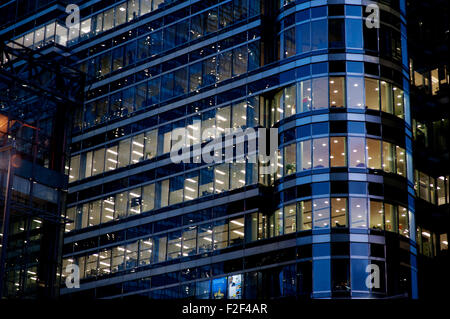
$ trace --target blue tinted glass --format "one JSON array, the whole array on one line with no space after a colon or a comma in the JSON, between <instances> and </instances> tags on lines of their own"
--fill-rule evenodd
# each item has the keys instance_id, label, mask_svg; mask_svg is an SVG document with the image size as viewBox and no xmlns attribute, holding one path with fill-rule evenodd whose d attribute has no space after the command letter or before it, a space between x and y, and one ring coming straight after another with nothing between
<instances>
[{"instance_id":1,"label":"blue tinted glass","mask_svg":"<svg viewBox=\"0 0 450 319\"><path fill-rule=\"evenodd\" d=\"M322 6L320 7L316 7L312 8L311 12L312 18L316 18L326 16L327 14L327 8L326 6Z\"/></svg>"},{"instance_id":2,"label":"blue tinted glass","mask_svg":"<svg viewBox=\"0 0 450 319\"><path fill-rule=\"evenodd\" d=\"M305 126L298 127L297 130L297 134L298 138L300 138L307 137L311 135L311 125L303 125Z\"/></svg>"},{"instance_id":3,"label":"blue tinted glass","mask_svg":"<svg viewBox=\"0 0 450 319\"><path fill-rule=\"evenodd\" d=\"M313 135L328 134L328 122L323 122L325 123L316 123L312 125L312 133Z\"/></svg>"},{"instance_id":4,"label":"blue tinted glass","mask_svg":"<svg viewBox=\"0 0 450 319\"><path fill-rule=\"evenodd\" d=\"M326 62L322 62L324 63L318 63L312 64L312 74L316 74L327 73L328 71L328 63Z\"/></svg>"},{"instance_id":5,"label":"blue tinted glass","mask_svg":"<svg viewBox=\"0 0 450 319\"><path fill-rule=\"evenodd\" d=\"M346 32L346 46L349 48L362 48L363 46L362 25L362 20L360 19L346 19L346 24L345 28Z\"/></svg>"},{"instance_id":6,"label":"blue tinted glass","mask_svg":"<svg viewBox=\"0 0 450 319\"><path fill-rule=\"evenodd\" d=\"M351 247L350 245L351 251L351 255L364 256L368 256L369 254L369 245L365 243L351 243Z\"/></svg>"},{"instance_id":7,"label":"blue tinted glass","mask_svg":"<svg viewBox=\"0 0 450 319\"><path fill-rule=\"evenodd\" d=\"M316 291L321 291L330 290L331 281L330 270L330 262L329 258L324 260L314 260L313 263L313 290Z\"/></svg>"},{"instance_id":8,"label":"blue tinted glass","mask_svg":"<svg viewBox=\"0 0 450 319\"><path fill-rule=\"evenodd\" d=\"M330 243L322 243L320 244L314 244L313 247L313 255L314 257L323 256L330 256L331 248Z\"/></svg>"},{"instance_id":9,"label":"blue tinted glass","mask_svg":"<svg viewBox=\"0 0 450 319\"><path fill-rule=\"evenodd\" d=\"M296 21L299 22L307 20L310 18L310 11L308 8L307 10L303 10L299 12L296 13Z\"/></svg>"},{"instance_id":10,"label":"blue tinted glass","mask_svg":"<svg viewBox=\"0 0 450 319\"><path fill-rule=\"evenodd\" d=\"M365 123L363 122L357 122L349 121L348 124L348 132L351 133L355 133L364 134L365 132Z\"/></svg>"},{"instance_id":11,"label":"blue tinted glass","mask_svg":"<svg viewBox=\"0 0 450 319\"><path fill-rule=\"evenodd\" d=\"M329 194L330 192L330 183L326 182L321 182L323 183L313 183L312 186L312 194L317 195L322 195Z\"/></svg>"},{"instance_id":12,"label":"blue tinted glass","mask_svg":"<svg viewBox=\"0 0 450 319\"><path fill-rule=\"evenodd\" d=\"M310 51L311 49L311 35L310 33L311 25L308 21L308 23L304 23L297 26L296 35L296 41L297 41L296 45L297 53L301 53Z\"/></svg>"},{"instance_id":13,"label":"blue tinted glass","mask_svg":"<svg viewBox=\"0 0 450 319\"><path fill-rule=\"evenodd\" d=\"M297 69L297 78L300 78L308 76L311 74L310 71L310 65L305 65L307 66L302 66L298 68Z\"/></svg>"},{"instance_id":14,"label":"blue tinted glass","mask_svg":"<svg viewBox=\"0 0 450 319\"><path fill-rule=\"evenodd\" d=\"M368 275L368 273L366 273L366 268L369 264L368 260L351 259L351 276L352 290L361 290L365 291L369 289L367 288L366 284L366 279Z\"/></svg>"},{"instance_id":15,"label":"blue tinted glass","mask_svg":"<svg viewBox=\"0 0 450 319\"><path fill-rule=\"evenodd\" d=\"M360 6L350 5L346 5L346 15L349 16L360 16L362 15L361 11L361 7Z\"/></svg>"},{"instance_id":16,"label":"blue tinted glass","mask_svg":"<svg viewBox=\"0 0 450 319\"><path fill-rule=\"evenodd\" d=\"M352 73L363 73L364 71L364 66L363 62L347 62L347 72Z\"/></svg>"},{"instance_id":17,"label":"blue tinted glass","mask_svg":"<svg viewBox=\"0 0 450 319\"><path fill-rule=\"evenodd\" d=\"M328 45L328 24L326 19L320 19L322 20L312 21L311 26L311 39L312 37L311 44L311 49L313 50L326 49Z\"/></svg>"},{"instance_id":18,"label":"blue tinted glass","mask_svg":"<svg viewBox=\"0 0 450 319\"><path fill-rule=\"evenodd\" d=\"M366 194L367 192L367 184L364 182L349 182L349 193L354 194Z\"/></svg>"}]
</instances>

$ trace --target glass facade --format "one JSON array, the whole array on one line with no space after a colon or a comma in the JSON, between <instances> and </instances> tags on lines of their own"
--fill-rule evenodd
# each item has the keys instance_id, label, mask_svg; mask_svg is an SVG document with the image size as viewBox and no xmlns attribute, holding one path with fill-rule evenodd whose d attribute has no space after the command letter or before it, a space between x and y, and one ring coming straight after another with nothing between
<instances>
[{"instance_id":1,"label":"glass facade","mask_svg":"<svg viewBox=\"0 0 450 319\"><path fill-rule=\"evenodd\" d=\"M416 239L425 252L445 246L446 234L416 225L414 196L442 205L448 204L448 174L426 174L414 167L412 141L420 136L430 136L431 126L411 120L410 84L427 85L423 72L416 71L412 80L408 54L403 0L382 2L380 28L367 28L365 5L338 0L331 3L312 1L219 0L209 1L131 0L93 6L87 2L79 5L83 13L79 26L67 28L57 19L13 36L19 44L36 49L54 44L68 48L74 58L73 66L86 74L85 103L73 113L70 159L66 161L68 180L62 270L73 262L80 267L81 289L60 288L62 298L92 297L105 298L145 297L155 299L179 298L222 299L298 297L303 298L378 298L405 295L416 298ZM252 137L234 145L231 162L224 160L227 151L216 147L215 141L224 139L229 129L277 128L278 132L276 171L266 175L263 164L250 161ZM381 285L369 288L365 283L368 265L379 267ZM173 151L190 149L189 161L172 162ZM445 84L439 67L428 79L439 79L439 86L429 86L435 94ZM194 151L209 146L211 163ZM62 284L68 274L61 270ZM429 246L425 233L434 239Z\"/></svg>"}]
</instances>

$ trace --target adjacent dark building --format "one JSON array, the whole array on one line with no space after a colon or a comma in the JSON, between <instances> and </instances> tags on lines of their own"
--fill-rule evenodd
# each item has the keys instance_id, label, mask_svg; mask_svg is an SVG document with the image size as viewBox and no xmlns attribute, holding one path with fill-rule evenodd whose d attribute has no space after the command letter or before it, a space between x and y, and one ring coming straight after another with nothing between
<instances>
[{"instance_id":1,"label":"adjacent dark building","mask_svg":"<svg viewBox=\"0 0 450 319\"><path fill-rule=\"evenodd\" d=\"M0 199L1 217L0 221L1 251L0 267L1 297L10 298L28 298L55 297L59 295L59 279L63 233L67 178L64 167L67 158L69 130L66 124L71 121L70 117L73 109L79 108L84 76L78 71L59 64L57 55L51 58L21 45L8 46L0 42L0 55L3 59L0 64L0 167L1 195Z\"/></svg>"},{"instance_id":2,"label":"adjacent dark building","mask_svg":"<svg viewBox=\"0 0 450 319\"><path fill-rule=\"evenodd\" d=\"M371 23L366 1L337 1L196 0L186 1L152 0L102 1L78 1L81 20L79 26L66 26L65 1L36 2L23 12L21 1L11 1L0 8L15 13L15 19L3 17L1 33L8 48L26 47L86 74L83 97L76 96L62 130L70 129L70 159L62 156L69 185L61 184L58 189L67 192L66 200L58 199L58 207L65 207L61 265L52 278L60 277L60 298L191 298L195 299L286 298L417 298L435 288L440 279L428 277L447 261L448 206L448 64L442 38L448 36L448 22L443 18L431 30L414 15L428 21L439 3L408 4L403 0L381 0L376 2L380 11L380 27ZM174 163L170 155L180 128L187 131L185 150L223 139L226 129L278 128L278 161L275 174L264 174L264 164L251 162L250 139L244 142L244 155L236 144L233 163L223 161L223 149L216 150L217 161L211 164L192 156L190 163ZM66 265L79 265L81 288L66 288ZM438 53L440 58L431 66L429 56ZM215 131L207 137L197 134L208 129ZM433 30L433 38L422 33Z\"/></svg>"}]
</instances>

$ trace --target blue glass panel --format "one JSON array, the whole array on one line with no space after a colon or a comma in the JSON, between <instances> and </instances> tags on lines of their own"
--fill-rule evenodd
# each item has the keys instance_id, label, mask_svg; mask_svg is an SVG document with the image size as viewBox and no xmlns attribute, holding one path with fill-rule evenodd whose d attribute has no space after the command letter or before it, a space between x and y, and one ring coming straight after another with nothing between
<instances>
[{"instance_id":1,"label":"blue glass panel","mask_svg":"<svg viewBox=\"0 0 450 319\"><path fill-rule=\"evenodd\" d=\"M311 12L312 18L316 18L326 16L327 14L327 8L326 6L323 6L319 7L313 7L311 10Z\"/></svg>"},{"instance_id":2,"label":"blue glass panel","mask_svg":"<svg viewBox=\"0 0 450 319\"><path fill-rule=\"evenodd\" d=\"M314 260L313 263L313 288L314 292L331 290L330 289L331 282L330 267L330 261L331 260L328 259L324 260Z\"/></svg>"},{"instance_id":3,"label":"blue glass panel","mask_svg":"<svg viewBox=\"0 0 450 319\"><path fill-rule=\"evenodd\" d=\"M366 285L366 279L369 275L370 274L366 273L366 268L370 261L366 260L352 259L351 262L351 278L352 290L368 291L368 289Z\"/></svg>"},{"instance_id":4,"label":"blue glass panel","mask_svg":"<svg viewBox=\"0 0 450 319\"><path fill-rule=\"evenodd\" d=\"M362 25L362 20L360 19L346 19L346 24L345 28L346 32L346 46L349 48L362 48L363 46Z\"/></svg>"},{"instance_id":5,"label":"blue glass panel","mask_svg":"<svg viewBox=\"0 0 450 319\"><path fill-rule=\"evenodd\" d=\"M364 66L363 62L354 62L350 61L348 62L347 63L347 72L352 73L363 73L364 71Z\"/></svg>"},{"instance_id":6,"label":"blue glass panel","mask_svg":"<svg viewBox=\"0 0 450 319\"><path fill-rule=\"evenodd\" d=\"M362 15L361 6L350 5L346 5L346 15L349 16L360 16Z\"/></svg>"}]
</instances>

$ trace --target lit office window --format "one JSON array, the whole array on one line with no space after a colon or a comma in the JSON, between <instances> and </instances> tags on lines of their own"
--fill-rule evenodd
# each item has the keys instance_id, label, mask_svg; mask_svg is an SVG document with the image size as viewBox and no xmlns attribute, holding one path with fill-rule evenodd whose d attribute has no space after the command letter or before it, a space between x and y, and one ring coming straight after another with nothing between
<instances>
[{"instance_id":1,"label":"lit office window","mask_svg":"<svg viewBox=\"0 0 450 319\"><path fill-rule=\"evenodd\" d=\"M383 203L379 201L370 200L370 228L375 229L383 230L384 228L384 220L383 222L384 214Z\"/></svg>"},{"instance_id":2,"label":"lit office window","mask_svg":"<svg viewBox=\"0 0 450 319\"><path fill-rule=\"evenodd\" d=\"M226 248L228 244L228 224L226 220L220 220L222 221L217 221L214 223L213 236L213 249L215 250L219 249Z\"/></svg>"},{"instance_id":3,"label":"lit office window","mask_svg":"<svg viewBox=\"0 0 450 319\"><path fill-rule=\"evenodd\" d=\"M155 184L153 183L154 184L147 185L142 188L142 211L144 212L152 210L155 208Z\"/></svg>"},{"instance_id":4,"label":"lit office window","mask_svg":"<svg viewBox=\"0 0 450 319\"><path fill-rule=\"evenodd\" d=\"M380 140L370 139L366 139L367 150L368 160L368 167L372 169L381 169L381 142Z\"/></svg>"},{"instance_id":5,"label":"lit office window","mask_svg":"<svg viewBox=\"0 0 450 319\"><path fill-rule=\"evenodd\" d=\"M209 110L211 111L204 112L201 114L202 120L201 126L202 138L202 142L208 141L211 138L215 138L215 111L217 110Z\"/></svg>"},{"instance_id":6,"label":"lit office window","mask_svg":"<svg viewBox=\"0 0 450 319\"><path fill-rule=\"evenodd\" d=\"M226 107L217 108L216 113L216 125L218 132L218 134L224 134L226 128L230 128L230 116L231 108L230 106L226 106Z\"/></svg>"},{"instance_id":7,"label":"lit office window","mask_svg":"<svg viewBox=\"0 0 450 319\"><path fill-rule=\"evenodd\" d=\"M95 151L94 150L93 163L92 175L103 173L104 169L105 157L105 150L106 149L102 148Z\"/></svg>"},{"instance_id":8,"label":"lit office window","mask_svg":"<svg viewBox=\"0 0 450 319\"><path fill-rule=\"evenodd\" d=\"M201 87L202 81L202 62L198 62L193 64L189 66L189 91L192 92L197 90Z\"/></svg>"},{"instance_id":9,"label":"lit office window","mask_svg":"<svg viewBox=\"0 0 450 319\"><path fill-rule=\"evenodd\" d=\"M397 87L393 87L394 105L394 115L395 115L401 118L404 118L404 92L398 88Z\"/></svg>"},{"instance_id":10,"label":"lit office window","mask_svg":"<svg viewBox=\"0 0 450 319\"><path fill-rule=\"evenodd\" d=\"M115 200L114 196L111 196L104 199L103 198L102 215L102 223L105 223L114 220L115 206Z\"/></svg>"},{"instance_id":11,"label":"lit office window","mask_svg":"<svg viewBox=\"0 0 450 319\"><path fill-rule=\"evenodd\" d=\"M76 229L76 222L75 224L76 219L76 215L77 215L76 211L76 207L66 208L66 217L69 221L68 220L65 224L65 232L69 232L75 229Z\"/></svg>"},{"instance_id":12,"label":"lit office window","mask_svg":"<svg viewBox=\"0 0 450 319\"><path fill-rule=\"evenodd\" d=\"M183 176L181 175L173 177L170 180L170 185L169 204L171 205L179 203L183 201L183 187L184 189Z\"/></svg>"},{"instance_id":13,"label":"lit office window","mask_svg":"<svg viewBox=\"0 0 450 319\"><path fill-rule=\"evenodd\" d=\"M144 266L150 264L152 260L153 239L151 238L147 238L145 239L141 239L139 245L139 266Z\"/></svg>"},{"instance_id":14,"label":"lit office window","mask_svg":"<svg viewBox=\"0 0 450 319\"><path fill-rule=\"evenodd\" d=\"M301 161L301 169L303 170L307 170L311 169L312 164L311 157L312 159L311 152L311 140L308 140L300 142L300 152L299 156Z\"/></svg>"},{"instance_id":15,"label":"lit office window","mask_svg":"<svg viewBox=\"0 0 450 319\"><path fill-rule=\"evenodd\" d=\"M100 224L101 218L101 204L102 206L101 200L96 200L98 201L91 202L89 208L89 226L92 226Z\"/></svg>"},{"instance_id":16,"label":"lit office window","mask_svg":"<svg viewBox=\"0 0 450 319\"><path fill-rule=\"evenodd\" d=\"M231 78L232 72L232 61L233 55L231 50L226 52L218 54L218 64L217 69L218 67L217 77L217 81L222 81ZM236 63L238 63L237 60Z\"/></svg>"},{"instance_id":17,"label":"lit office window","mask_svg":"<svg viewBox=\"0 0 450 319\"><path fill-rule=\"evenodd\" d=\"M350 198L350 208L351 224L351 228L367 228L368 226L367 215L367 199L365 198Z\"/></svg>"},{"instance_id":18,"label":"lit office window","mask_svg":"<svg viewBox=\"0 0 450 319\"><path fill-rule=\"evenodd\" d=\"M328 168L329 166L328 157L329 159L329 151L328 138L322 138L318 139L314 139L313 142L313 167L314 169L323 168Z\"/></svg>"},{"instance_id":19,"label":"lit office window","mask_svg":"<svg viewBox=\"0 0 450 319\"><path fill-rule=\"evenodd\" d=\"M213 241L212 236L213 238L213 234L212 225L210 224L203 224L198 226L198 253L204 253L212 250Z\"/></svg>"},{"instance_id":20,"label":"lit office window","mask_svg":"<svg viewBox=\"0 0 450 319\"><path fill-rule=\"evenodd\" d=\"M286 234L293 233L297 231L296 216L296 204L290 204L292 205L285 206L284 209L284 234Z\"/></svg>"},{"instance_id":21,"label":"lit office window","mask_svg":"<svg viewBox=\"0 0 450 319\"><path fill-rule=\"evenodd\" d=\"M68 29L61 25L57 23L56 26L56 33L55 31L56 39L56 43L62 45L62 46L66 46L67 45L68 35Z\"/></svg>"},{"instance_id":22,"label":"lit office window","mask_svg":"<svg viewBox=\"0 0 450 319\"><path fill-rule=\"evenodd\" d=\"M245 73L247 70L248 54L247 45L245 45L239 47L235 49L233 49L233 76L239 75Z\"/></svg>"},{"instance_id":23,"label":"lit office window","mask_svg":"<svg viewBox=\"0 0 450 319\"><path fill-rule=\"evenodd\" d=\"M156 129L145 133L144 141L145 147L145 159L151 159L155 157L157 152L157 140L158 130Z\"/></svg>"},{"instance_id":24,"label":"lit office window","mask_svg":"<svg viewBox=\"0 0 450 319\"><path fill-rule=\"evenodd\" d=\"M123 47L119 47L112 50L112 71L120 70L124 65L123 54Z\"/></svg>"},{"instance_id":25,"label":"lit office window","mask_svg":"<svg viewBox=\"0 0 450 319\"><path fill-rule=\"evenodd\" d=\"M127 216L128 198L128 191L117 194L116 193L115 200L115 207L116 219L121 219L126 217Z\"/></svg>"},{"instance_id":26,"label":"lit office window","mask_svg":"<svg viewBox=\"0 0 450 319\"><path fill-rule=\"evenodd\" d=\"M344 137L330 137L330 166L333 167L342 167L347 165L347 157L346 142L346 138Z\"/></svg>"},{"instance_id":27,"label":"lit office window","mask_svg":"<svg viewBox=\"0 0 450 319\"><path fill-rule=\"evenodd\" d=\"M198 176L198 172L194 172L186 174L184 181L184 200L192 200L198 197L198 181L199 177Z\"/></svg>"},{"instance_id":28,"label":"lit office window","mask_svg":"<svg viewBox=\"0 0 450 319\"><path fill-rule=\"evenodd\" d=\"M140 134L132 138L131 151L131 164L137 163L144 160L144 134Z\"/></svg>"},{"instance_id":29,"label":"lit office window","mask_svg":"<svg viewBox=\"0 0 450 319\"><path fill-rule=\"evenodd\" d=\"M381 81L380 87L381 89L381 110L384 112L388 113L393 114L393 93L392 86L391 84L384 81Z\"/></svg>"},{"instance_id":30,"label":"lit office window","mask_svg":"<svg viewBox=\"0 0 450 319\"><path fill-rule=\"evenodd\" d=\"M160 190L159 203L158 209L160 206L161 208L164 207L168 206L169 202L169 181L168 179L157 183L158 184Z\"/></svg>"},{"instance_id":31,"label":"lit office window","mask_svg":"<svg viewBox=\"0 0 450 319\"><path fill-rule=\"evenodd\" d=\"M232 164L231 162L231 188L229 189L234 189L239 188L245 186L246 165L244 161L244 163L233 162Z\"/></svg>"},{"instance_id":32,"label":"lit office window","mask_svg":"<svg viewBox=\"0 0 450 319\"><path fill-rule=\"evenodd\" d=\"M124 264L125 258L125 249L122 245L117 247L113 247L112 250L112 264L111 271L114 273L120 271L125 270L125 262Z\"/></svg>"},{"instance_id":33,"label":"lit office window","mask_svg":"<svg viewBox=\"0 0 450 319\"><path fill-rule=\"evenodd\" d=\"M238 128L245 129L246 125L247 117L246 112L247 108L247 104L245 101L233 105L232 108L232 128Z\"/></svg>"},{"instance_id":34,"label":"lit office window","mask_svg":"<svg viewBox=\"0 0 450 319\"><path fill-rule=\"evenodd\" d=\"M363 78L359 77L347 77L347 107L350 108L364 108L364 83Z\"/></svg>"},{"instance_id":35,"label":"lit office window","mask_svg":"<svg viewBox=\"0 0 450 319\"><path fill-rule=\"evenodd\" d=\"M214 174L215 182L214 180L215 188L215 192L218 193L229 190L229 163L225 163L217 166L214 169Z\"/></svg>"},{"instance_id":36,"label":"lit office window","mask_svg":"<svg viewBox=\"0 0 450 319\"><path fill-rule=\"evenodd\" d=\"M313 225L314 229L329 228L330 226L330 202L329 198L323 198L319 199L313 199Z\"/></svg>"},{"instance_id":37,"label":"lit office window","mask_svg":"<svg viewBox=\"0 0 450 319\"><path fill-rule=\"evenodd\" d=\"M242 216L241 218L231 219L229 223L229 235L230 245L237 245L243 243L244 239L244 219Z\"/></svg>"},{"instance_id":38,"label":"lit office window","mask_svg":"<svg viewBox=\"0 0 450 319\"><path fill-rule=\"evenodd\" d=\"M125 2L116 7L116 25L120 25L126 23L127 10L127 6L126 2Z\"/></svg>"},{"instance_id":39,"label":"lit office window","mask_svg":"<svg viewBox=\"0 0 450 319\"><path fill-rule=\"evenodd\" d=\"M330 107L345 107L345 78L343 77L330 77L329 84L330 82L330 89L329 87L330 92L329 94L330 98L329 105L330 103Z\"/></svg>"},{"instance_id":40,"label":"lit office window","mask_svg":"<svg viewBox=\"0 0 450 319\"><path fill-rule=\"evenodd\" d=\"M379 85L379 81L374 79L366 78L365 79L365 89L366 103L366 107L367 109L378 110L380 109L380 100L379 93L380 95Z\"/></svg>"},{"instance_id":41,"label":"lit office window","mask_svg":"<svg viewBox=\"0 0 450 319\"><path fill-rule=\"evenodd\" d=\"M396 206L389 204L385 203L384 205L385 221L385 229L388 231L396 232L396 226L395 228L396 222Z\"/></svg>"},{"instance_id":42,"label":"lit office window","mask_svg":"<svg viewBox=\"0 0 450 319\"><path fill-rule=\"evenodd\" d=\"M108 148L106 148L106 150L105 157L106 155L105 164L105 171L115 170L117 168L118 160L118 146L116 145Z\"/></svg>"},{"instance_id":43,"label":"lit office window","mask_svg":"<svg viewBox=\"0 0 450 319\"><path fill-rule=\"evenodd\" d=\"M154 241L153 240L154 248L153 253L155 262L162 262L166 260L167 248L167 235L161 235L153 237Z\"/></svg>"},{"instance_id":44,"label":"lit office window","mask_svg":"<svg viewBox=\"0 0 450 319\"><path fill-rule=\"evenodd\" d=\"M300 101L300 106L299 113L311 111L312 107L312 97L311 80L305 80L300 83L300 90L301 94Z\"/></svg>"},{"instance_id":45,"label":"lit office window","mask_svg":"<svg viewBox=\"0 0 450 319\"><path fill-rule=\"evenodd\" d=\"M168 234L168 239L167 256L167 260L175 259L181 257L181 246L182 248L181 241L181 233L179 232L173 232Z\"/></svg>"},{"instance_id":46,"label":"lit office window","mask_svg":"<svg viewBox=\"0 0 450 319\"><path fill-rule=\"evenodd\" d=\"M104 250L99 253L99 275L103 275L111 273L111 250L104 249Z\"/></svg>"},{"instance_id":47,"label":"lit office window","mask_svg":"<svg viewBox=\"0 0 450 319\"><path fill-rule=\"evenodd\" d=\"M398 206L398 233L406 237L409 237L409 221L407 208L400 206Z\"/></svg>"},{"instance_id":48,"label":"lit office window","mask_svg":"<svg viewBox=\"0 0 450 319\"><path fill-rule=\"evenodd\" d=\"M284 176L288 175L293 174L296 172L296 150L297 146L296 143L294 143L284 147L284 157L283 155L284 161Z\"/></svg>"},{"instance_id":49,"label":"lit office window","mask_svg":"<svg viewBox=\"0 0 450 319\"><path fill-rule=\"evenodd\" d=\"M95 253L88 256L87 255L86 262L86 277L90 277L95 276L98 274L98 255L99 254Z\"/></svg>"},{"instance_id":50,"label":"lit office window","mask_svg":"<svg viewBox=\"0 0 450 319\"><path fill-rule=\"evenodd\" d=\"M195 255L197 251L196 239L197 237L197 228L196 226L192 226L187 229L184 229L182 235L182 256L188 256Z\"/></svg>"},{"instance_id":51,"label":"lit office window","mask_svg":"<svg viewBox=\"0 0 450 319\"><path fill-rule=\"evenodd\" d=\"M396 156L396 173L398 174L406 177L406 154L405 149L402 148L398 146L395 146Z\"/></svg>"},{"instance_id":52,"label":"lit office window","mask_svg":"<svg viewBox=\"0 0 450 319\"><path fill-rule=\"evenodd\" d=\"M383 142L382 144L383 148L383 169L385 172L394 173L395 171L395 160L394 145L388 142Z\"/></svg>"},{"instance_id":53,"label":"lit office window","mask_svg":"<svg viewBox=\"0 0 450 319\"><path fill-rule=\"evenodd\" d=\"M208 167L204 168L203 167L200 171L199 197L200 196L205 196L211 194L213 194L214 190L214 168L212 167Z\"/></svg>"},{"instance_id":54,"label":"lit office window","mask_svg":"<svg viewBox=\"0 0 450 319\"><path fill-rule=\"evenodd\" d=\"M69 182L73 182L78 180L79 179L80 159L80 155L77 155L72 157L70 163L69 178Z\"/></svg>"},{"instance_id":55,"label":"lit office window","mask_svg":"<svg viewBox=\"0 0 450 319\"><path fill-rule=\"evenodd\" d=\"M347 225L347 199L345 198L331 198L331 226L336 228L341 227L346 227Z\"/></svg>"},{"instance_id":56,"label":"lit office window","mask_svg":"<svg viewBox=\"0 0 450 319\"><path fill-rule=\"evenodd\" d=\"M126 265L126 269L131 269L137 267L138 255L138 242L136 241L137 242L130 243L126 245L125 254Z\"/></svg>"},{"instance_id":57,"label":"lit office window","mask_svg":"<svg viewBox=\"0 0 450 319\"><path fill-rule=\"evenodd\" d=\"M283 228L284 230L283 223L283 211L281 210L276 210L269 218L269 236L272 237L283 235Z\"/></svg>"},{"instance_id":58,"label":"lit office window","mask_svg":"<svg viewBox=\"0 0 450 319\"><path fill-rule=\"evenodd\" d=\"M141 192L141 188L137 188L129 191L129 196L128 213L129 215L133 215L140 214L141 212L141 205L142 201Z\"/></svg>"},{"instance_id":59,"label":"lit office window","mask_svg":"<svg viewBox=\"0 0 450 319\"><path fill-rule=\"evenodd\" d=\"M44 27L41 28L35 31L34 44L35 47L38 47L42 45L44 41L45 29ZM75 32L75 31L79 30L76 28L72 28L71 31L70 36L73 37Z\"/></svg>"},{"instance_id":60,"label":"lit office window","mask_svg":"<svg viewBox=\"0 0 450 319\"><path fill-rule=\"evenodd\" d=\"M84 228L89 227L89 203L85 203L87 204L83 204L82 208L80 214L81 212L81 228Z\"/></svg>"},{"instance_id":61,"label":"lit office window","mask_svg":"<svg viewBox=\"0 0 450 319\"><path fill-rule=\"evenodd\" d=\"M128 166L130 162L130 153L131 143L130 139L124 139L126 140L121 140L119 143L118 165L119 168L122 167Z\"/></svg>"},{"instance_id":62,"label":"lit office window","mask_svg":"<svg viewBox=\"0 0 450 319\"><path fill-rule=\"evenodd\" d=\"M364 138L349 137L348 139L349 141L349 145L348 149L349 155L349 167L360 168L365 168L365 142Z\"/></svg>"},{"instance_id":63,"label":"lit office window","mask_svg":"<svg viewBox=\"0 0 450 319\"><path fill-rule=\"evenodd\" d=\"M129 0L128 3L128 9L127 20L128 22L133 20L139 17L139 0Z\"/></svg>"},{"instance_id":64,"label":"lit office window","mask_svg":"<svg viewBox=\"0 0 450 319\"><path fill-rule=\"evenodd\" d=\"M322 77L320 78L314 78L312 81L312 101L313 109L315 110L320 109L324 109L328 108L328 78L326 77Z\"/></svg>"},{"instance_id":65,"label":"lit office window","mask_svg":"<svg viewBox=\"0 0 450 319\"><path fill-rule=\"evenodd\" d=\"M113 28L114 26L114 8L111 8L103 13L103 31L106 31Z\"/></svg>"},{"instance_id":66,"label":"lit office window","mask_svg":"<svg viewBox=\"0 0 450 319\"><path fill-rule=\"evenodd\" d=\"M46 25L45 30L45 42L47 43L56 41L55 40L55 27L56 23L54 21L53 23ZM18 38L18 40L15 41L21 43ZM22 40L23 42L23 37Z\"/></svg>"},{"instance_id":67,"label":"lit office window","mask_svg":"<svg viewBox=\"0 0 450 319\"><path fill-rule=\"evenodd\" d=\"M284 89L284 116L287 117L294 115L296 112L296 85L292 85Z\"/></svg>"}]
</instances>

